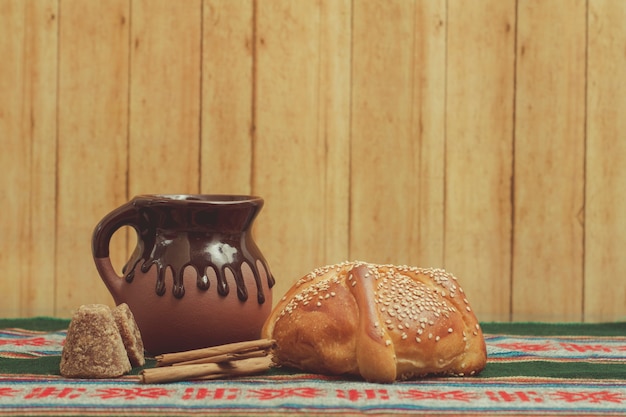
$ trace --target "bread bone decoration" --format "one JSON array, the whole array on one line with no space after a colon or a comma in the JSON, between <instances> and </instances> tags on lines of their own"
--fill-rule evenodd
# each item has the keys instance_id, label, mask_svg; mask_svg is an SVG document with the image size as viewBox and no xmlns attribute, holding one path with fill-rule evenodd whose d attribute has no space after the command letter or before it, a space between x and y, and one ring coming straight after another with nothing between
<instances>
[{"instance_id":1,"label":"bread bone decoration","mask_svg":"<svg viewBox=\"0 0 626 417\"><path fill-rule=\"evenodd\" d=\"M456 278L443 270L389 265L377 265L361 262L346 262L318 268L295 283L273 310L262 331L262 337L276 340L274 360L279 364L315 373L335 375L348 374L360 376L368 381L386 383L434 374L463 376L478 374L486 365L486 347L479 324Z\"/></svg>"}]
</instances>

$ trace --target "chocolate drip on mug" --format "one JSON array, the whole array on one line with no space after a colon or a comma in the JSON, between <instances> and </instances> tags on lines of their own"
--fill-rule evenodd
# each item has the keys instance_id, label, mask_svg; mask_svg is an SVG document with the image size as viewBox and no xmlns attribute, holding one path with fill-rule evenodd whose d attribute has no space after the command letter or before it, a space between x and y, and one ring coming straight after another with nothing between
<instances>
[{"instance_id":1,"label":"chocolate drip on mug","mask_svg":"<svg viewBox=\"0 0 626 417\"><path fill-rule=\"evenodd\" d=\"M248 299L248 289L245 282L242 268L245 263L252 273L257 289L257 302L262 305L266 299L263 289L259 265L264 269L269 289L274 286L275 281L248 231L259 207L252 205L236 205L225 215L225 208L192 203L185 206L184 212L169 201L151 200L145 201L139 200L134 203L143 225L157 225L149 229L138 226L138 245L123 271L127 282L132 282L135 275L134 271L139 265L141 272L146 273L154 266L156 270L157 281L155 285L155 292L162 297L167 291L165 282L167 270L171 271L173 279L172 294L177 298L182 298L185 293L183 278L187 266L193 268L196 273L196 285L201 290L209 290L211 284L207 271L212 270L216 278L217 293L221 296L227 296L230 291L227 275L231 275L234 280L239 300L244 301Z\"/></svg>"},{"instance_id":2,"label":"chocolate drip on mug","mask_svg":"<svg viewBox=\"0 0 626 417\"><path fill-rule=\"evenodd\" d=\"M173 282L172 293L177 298L182 298L185 293L183 278L186 267L191 266L196 273L196 287L204 291L211 289L211 281L206 271L210 269L214 272L216 279L216 290L220 296L227 296L230 292L227 276L231 274L236 285L237 295L241 301L247 301L249 296L242 269L244 264L248 265L253 276L257 291L257 300L259 304L264 304L265 298L260 272L256 266L260 263L267 277L268 288L273 288L275 281L264 262L258 258L254 263L244 261L219 264L196 259L194 264L187 262L183 264L167 256L167 252L164 248L169 245L156 245L156 250L142 262L142 258L130 260L124 268L125 280L130 283L135 279L135 268L139 267L142 273L147 273L152 267L156 268L157 281L155 287L156 293L160 296L166 295L167 289L165 284L167 272L171 271ZM170 240L169 244L173 244Z\"/></svg>"}]
</instances>

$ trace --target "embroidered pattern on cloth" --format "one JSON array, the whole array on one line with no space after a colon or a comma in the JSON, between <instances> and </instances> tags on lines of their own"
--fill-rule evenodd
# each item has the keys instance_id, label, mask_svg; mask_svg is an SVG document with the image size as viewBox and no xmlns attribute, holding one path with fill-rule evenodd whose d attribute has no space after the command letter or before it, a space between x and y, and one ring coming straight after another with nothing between
<instances>
[{"instance_id":1,"label":"embroidered pattern on cloth","mask_svg":"<svg viewBox=\"0 0 626 417\"><path fill-rule=\"evenodd\" d=\"M0 358L35 358L45 356L55 356L61 354L67 331L46 332L20 329L0 329Z\"/></svg>"},{"instance_id":2,"label":"embroidered pattern on cloth","mask_svg":"<svg viewBox=\"0 0 626 417\"><path fill-rule=\"evenodd\" d=\"M488 356L492 362L498 361L525 360L575 361L583 360L589 362L621 362L626 361L626 337L581 337L563 336L547 338L543 337L496 335L485 335L488 348Z\"/></svg>"},{"instance_id":3,"label":"embroidered pattern on cloth","mask_svg":"<svg viewBox=\"0 0 626 417\"><path fill-rule=\"evenodd\" d=\"M298 413L306 414L347 415L374 413L389 414L433 414L482 415L493 413L552 415L623 415L626 410L626 374L619 376L626 367L626 337L580 336L545 337L486 334L489 363L483 376L475 378L433 378L389 384L374 384L346 378L330 377L279 370L265 375L232 380L194 381L157 385L140 385L134 376L101 380L75 380L62 378L58 374L33 371L18 373L10 369L11 364L34 364L43 359L54 365L61 352L66 331L45 332L12 328L0 330L0 415L53 415L57 414L94 415L108 414L129 415L217 415L234 414L274 416ZM612 377L548 377L544 374L517 375L514 370L535 366L537 370L550 365L575 369L590 365L594 369L613 369ZM514 371L508 374L499 372L501 367L513 366Z\"/></svg>"},{"instance_id":4,"label":"embroidered pattern on cloth","mask_svg":"<svg viewBox=\"0 0 626 417\"><path fill-rule=\"evenodd\" d=\"M291 412L295 408L301 411L334 411L402 413L421 410L463 413L532 411L538 413L588 414L605 413L623 413L626 408L626 385L620 382L592 382L584 380L556 380L547 379L486 381L478 379L464 380L426 380L419 383L402 383L383 385L351 381L330 381L305 375L286 378L261 378L230 381L188 382L163 385L138 385L136 381L127 377L117 380L91 381L60 380L30 377L16 379L0 378L0 414L10 414L17 410L34 412L45 408L56 407L83 410L88 414L100 410L129 412L129 408L140 409L142 413L153 412L172 413L202 409L204 414L220 414L226 411L265 411L269 415Z\"/></svg>"}]
</instances>

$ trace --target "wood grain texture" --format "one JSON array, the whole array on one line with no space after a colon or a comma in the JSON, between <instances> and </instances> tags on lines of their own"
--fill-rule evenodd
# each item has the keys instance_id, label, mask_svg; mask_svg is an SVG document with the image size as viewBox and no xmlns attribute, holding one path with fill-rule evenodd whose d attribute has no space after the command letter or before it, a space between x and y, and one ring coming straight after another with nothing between
<instances>
[{"instance_id":1,"label":"wood grain texture","mask_svg":"<svg viewBox=\"0 0 626 417\"><path fill-rule=\"evenodd\" d=\"M0 247L0 268L8 279L0 279L0 293L5 294L0 309L0 315L6 317L54 314L54 294L55 234L56 118L57 36L58 16L56 1L12 1L2 0L0 4L0 56L4 57L0 69L0 164L3 168L0 183L4 195L2 213Z\"/></svg>"},{"instance_id":2,"label":"wood grain texture","mask_svg":"<svg viewBox=\"0 0 626 417\"><path fill-rule=\"evenodd\" d=\"M597 321L626 319L626 263L620 252L626 243L626 223L621 212L626 199L624 127L626 60L625 6L621 0L237 0L112 0L105 2L73 0L0 0L0 159L4 202L0 225L0 267L8 278L0 280L0 293L8 295L0 306L0 316L56 315L66 318L78 304L112 301L94 268L89 245L93 228L104 215L139 193L228 193L261 195L266 203L255 223L255 238L277 278L274 299L278 299L294 281L315 267L348 259L446 268L458 276L481 320ZM110 247L114 265L120 269L135 241L129 230L117 232Z\"/></svg>"},{"instance_id":3,"label":"wood grain texture","mask_svg":"<svg viewBox=\"0 0 626 417\"><path fill-rule=\"evenodd\" d=\"M585 115L585 91L586 3L582 1L560 1L527 1L519 3L518 20L516 96L514 196L514 212L513 289L512 318L516 320L582 320L583 258Z\"/></svg>"},{"instance_id":4,"label":"wood grain texture","mask_svg":"<svg viewBox=\"0 0 626 417\"><path fill-rule=\"evenodd\" d=\"M414 160L416 180L415 220L411 223L412 249L407 262L414 265L431 266L444 266L444 260L445 136L446 70L447 7L445 1L420 0L415 2L414 19L412 93L411 136L417 144L417 155Z\"/></svg>"},{"instance_id":5,"label":"wood grain texture","mask_svg":"<svg viewBox=\"0 0 626 417\"><path fill-rule=\"evenodd\" d=\"M319 133L320 65L319 42L320 12L315 1L257 1L256 16L255 116L253 177L252 192L265 198L266 204L256 224L257 242L269 262L277 281L275 289L277 294L284 293L291 283L324 260L324 185L322 173L328 167L323 139Z\"/></svg>"},{"instance_id":6,"label":"wood grain texture","mask_svg":"<svg viewBox=\"0 0 626 417\"><path fill-rule=\"evenodd\" d=\"M419 176L418 162L421 145L420 138L412 136L414 66L415 12L413 3L404 1L359 1L354 3L353 26L352 91L350 216L350 254L352 258L378 263L410 263L411 259L419 255L414 253L417 236L413 232L413 225L419 223L418 212L415 208L420 197L415 191L419 188Z\"/></svg>"},{"instance_id":7,"label":"wood grain texture","mask_svg":"<svg viewBox=\"0 0 626 417\"><path fill-rule=\"evenodd\" d=\"M319 104L317 127L318 141L324 149L324 169L318 175L322 177L323 197L322 239L323 245L320 259L316 261L326 264L333 264L349 259L349 227L350 153L350 99L351 41L352 37L351 24L352 3L348 0L323 1L320 5L319 50Z\"/></svg>"},{"instance_id":8,"label":"wood grain texture","mask_svg":"<svg viewBox=\"0 0 626 417\"><path fill-rule=\"evenodd\" d=\"M515 62L515 1L487 0L470 3L462 1L448 1L448 43L445 170L446 174L445 257L446 268L458 275L478 315L485 321L505 317L509 314L511 290L510 283L512 225L511 182L513 163L513 142Z\"/></svg>"},{"instance_id":9,"label":"wood grain texture","mask_svg":"<svg viewBox=\"0 0 626 417\"><path fill-rule=\"evenodd\" d=\"M66 316L83 303L112 303L112 299L95 271L89 243L93 229L102 216L126 200L128 105L128 60L129 10L127 1L91 2L70 0L61 2L59 39L58 148L58 179L56 201L58 211L56 237L56 315ZM126 250L123 244L111 249L119 254ZM122 255L111 255L118 258Z\"/></svg>"},{"instance_id":10,"label":"wood grain texture","mask_svg":"<svg viewBox=\"0 0 626 417\"><path fill-rule=\"evenodd\" d=\"M29 195L23 191L29 181L23 182L30 174L28 134L23 131L23 125L28 123L30 117L22 118L21 113L26 98L22 96L20 85L26 82L23 65L25 50L22 46L26 35L23 25L25 10L19 1L1 1L0 6L0 54L11 59L0 67L0 131L3 135L2 142L3 152L0 153L0 161L6 168L1 180L3 187L12 198L7 198L4 204L6 216L10 216L11 221L4 220L2 226L3 238L0 242L0 265L12 279L0 281L0 290L6 294L13 294L2 305L0 310L4 315L12 317L18 315L21 307L21 281L30 279L23 267L26 263L31 262L30 256L26 250L31 238L28 235L29 219L21 214L30 207Z\"/></svg>"},{"instance_id":11,"label":"wood grain texture","mask_svg":"<svg viewBox=\"0 0 626 417\"><path fill-rule=\"evenodd\" d=\"M588 98L586 156L585 248L584 317L586 321L610 321L624 319L626 300L626 281L623 277L626 270L626 260L623 250L626 246L626 219L623 208L626 204L626 120L623 116L626 112L626 28L623 23L626 19L626 3L618 0L594 0L589 3L588 78Z\"/></svg>"},{"instance_id":12,"label":"wood grain texture","mask_svg":"<svg viewBox=\"0 0 626 417\"><path fill-rule=\"evenodd\" d=\"M202 80L202 130L200 180L201 192L209 194L249 194L251 189L253 110L253 84L254 50L253 1L207 0L203 5Z\"/></svg>"},{"instance_id":13,"label":"wood grain texture","mask_svg":"<svg viewBox=\"0 0 626 417\"><path fill-rule=\"evenodd\" d=\"M201 42L202 4L200 0L171 1L165 0L136 0L131 3L132 23L131 27L130 74L129 166L128 178L130 195L157 193L170 194L199 193L199 171L200 156Z\"/></svg>"}]
</instances>

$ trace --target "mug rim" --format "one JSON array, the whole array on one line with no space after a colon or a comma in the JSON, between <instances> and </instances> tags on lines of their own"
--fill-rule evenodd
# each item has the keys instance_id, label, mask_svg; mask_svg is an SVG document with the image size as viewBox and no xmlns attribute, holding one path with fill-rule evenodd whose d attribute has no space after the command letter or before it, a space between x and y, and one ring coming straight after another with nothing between
<instances>
[{"instance_id":1,"label":"mug rim","mask_svg":"<svg viewBox=\"0 0 626 417\"><path fill-rule=\"evenodd\" d=\"M264 201L261 197L253 195L235 194L187 194L184 193L180 194L139 194L132 199L143 199L152 200L156 202L163 201L161 202L200 203L223 204L250 203L260 202Z\"/></svg>"}]
</instances>

